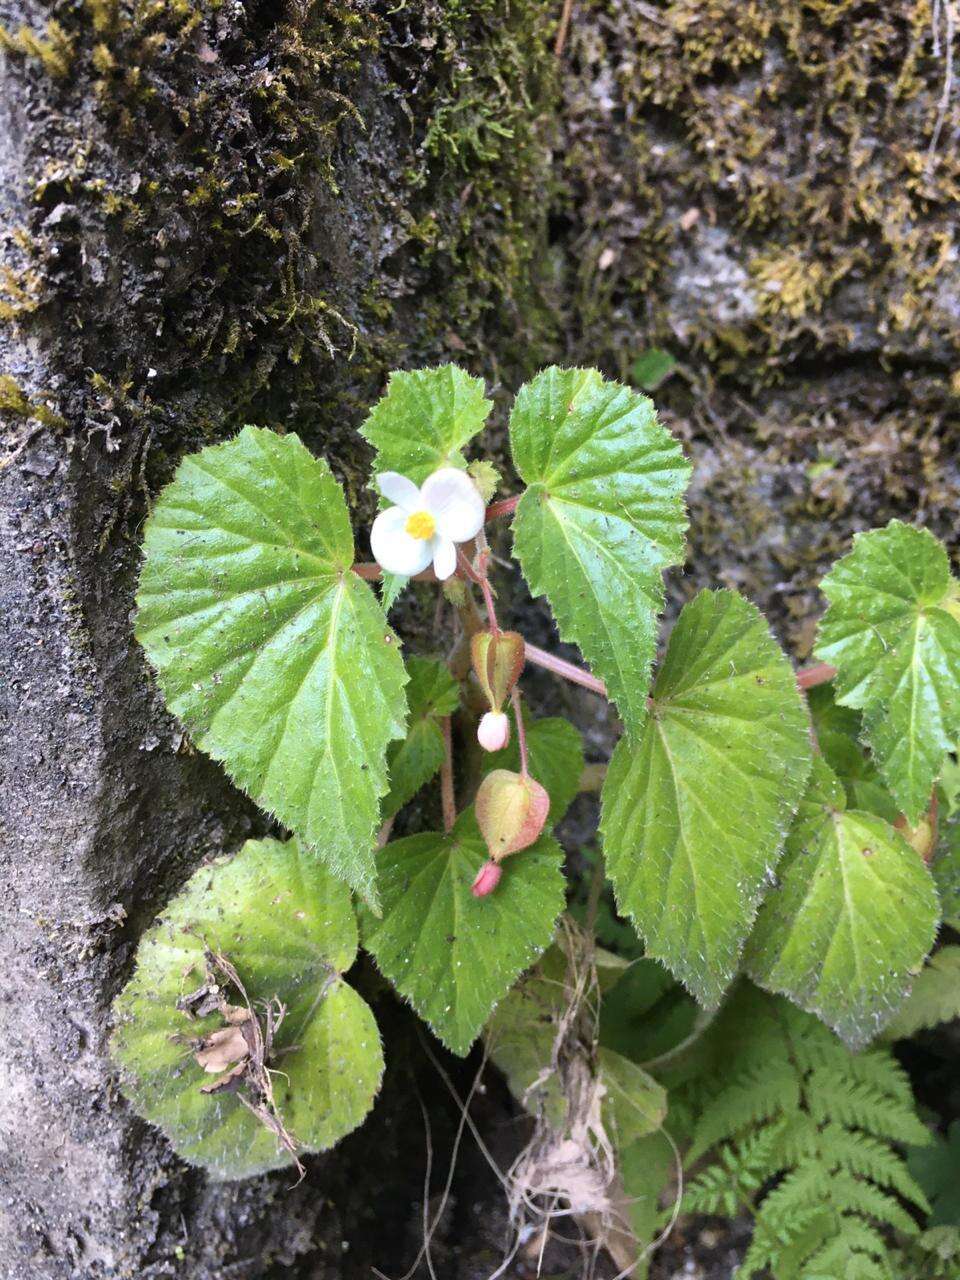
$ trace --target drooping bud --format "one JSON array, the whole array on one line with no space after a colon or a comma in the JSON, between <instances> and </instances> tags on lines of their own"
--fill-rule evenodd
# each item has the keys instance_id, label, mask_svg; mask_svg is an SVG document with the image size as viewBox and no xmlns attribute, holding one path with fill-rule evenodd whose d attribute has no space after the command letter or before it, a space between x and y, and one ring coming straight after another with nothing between
<instances>
[{"instance_id":1,"label":"drooping bud","mask_svg":"<svg viewBox=\"0 0 960 1280\"><path fill-rule=\"evenodd\" d=\"M495 862L491 860L484 863L481 867L471 887L471 893L478 898L486 896L496 888L502 875L502 868Z\"/></svg>"},{"instance_id":2,"label":"drooping bud","mask_svg":"<svg viewBox=\"0 0 960 1280\"><path fill-rule=\"evenodd\" d=\"M534 778L498 768L485 777L478 790L475 803L477 821L491 857L495 862L534 843L542 832L549 810L549 795Z\"/></svg>"},{"instance_id":3,"label":"drooping bud","mask_svg":"<svg viewBox=\"0 0 960 1280\"><path fill-rule=\"evenodd\" d=\"M508 745L510 738L510 723L506 714L498 711L491 711L484 714L479 723L477 734L478 741L485 750L491 752L501 750Z\"/></svg>"},{"instance_id":4,"label":"drooping bud","mask_svg":"<svg viewBox=\"0 0 960 1280\"><path fill-rule=\"evenodd\" d=\"M481 688L488 699L491 710L499 711L517 682L524 666L524 640L517 632L502 631L498 632L479 632L472 637L471 646L472 664Z\"/></svg>"}]
</instances>

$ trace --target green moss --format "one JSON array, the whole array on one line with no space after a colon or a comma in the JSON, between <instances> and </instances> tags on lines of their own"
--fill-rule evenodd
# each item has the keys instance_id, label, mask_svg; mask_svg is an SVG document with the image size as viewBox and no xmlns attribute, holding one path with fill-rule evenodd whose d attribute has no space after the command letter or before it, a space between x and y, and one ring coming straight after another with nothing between
<instances>
[{"instance_id":1,"label":"green moss","mask_svg":"<svg viewBox=\"0 0 960 1280\"><path fill-rule=\"evenodd\" d=\"M46 72L54 78L65 78L70 74L73 58L73 40L56 20L51 19L47 22L42 35L23 25L16 32L0 27L0 49L8 54L38 61Z\"/></svg>"},{"instance_id":2,"label":"green moss","mask_svg":"<svg viewBox=\"0 0 960 1280\"><path fill-rule=\"evenodd\" d=\"M611 306L646 292L652 331L668 337L675 319L663 297L669 270L706 227L721 226L750 278L751 306L737 323L743 335L740 359L729 357L729 333L722 335L707 298L700 323L690 327L689 345L750 386L769 384L796 355L846 350L871 326L885 349L899 351L907 334L912 345L939 350L960 341L956 320L941 294L960 252L953 210L960 195L960 154L947 143L960 125L960 97L942 106L946 32L935 33L931 0L900 0L884 5L848 0L746 0L675 0L635 23L598 0L571 32L589 91L602 40L614 42L621 130L616 151L618 172L631 187L631 211L638 210L643 232L618 251L610 282L591 277L593 295ZM577 149L566 158L571 180L584 192L607 161L601 141L580 129ZM854 291L858 330L837 323L832 313L842 290ZM602 249L607 213L597 208L593 222ZM618 176L612 166L602 174L604 189L612 190ZM700 221L684 226L685 210Z\"/></svg>"},{"instance_id":3,"label":"green moss","mask_svg":"<svg viewBox=\"0 0 960 1280\"><path fill-rule=\"evenodd\" d=\"M0 415L5 415L15 419L25 419L32 418L49 427L59 429L65 428L66 424L63 418L40 400L31 400L24 392L15 379L8 375L0 375Z\"/></svg>"}]
</instances>

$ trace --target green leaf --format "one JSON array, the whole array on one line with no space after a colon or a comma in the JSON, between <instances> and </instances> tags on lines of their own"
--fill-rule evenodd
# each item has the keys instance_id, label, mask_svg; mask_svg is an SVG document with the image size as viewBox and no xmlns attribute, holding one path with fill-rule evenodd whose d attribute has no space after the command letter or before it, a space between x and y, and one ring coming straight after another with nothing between
<instances>
[{"instance_id":1,"label":"green leaf","mask_svg":"<svg viewBox=\"0 0 960 1280\"><path fill-rule=\"evenodd\" d=\"M859 712L839 704L834 700L832 682L812 688L807 695L815 737L823 760L838 776L845 790L847 807L874 814L893 824L899 816L899 809L880 779L879 772L860 742L862 718Z\"/></svg>"},{"instance_id":2,"label":"green leaf","mask_svg":"<svg viewBox=\"0 0 960 1280\"><path fill-rule=\"evenodd\" d=\"M643 958L633 962L617 983L603 997L600 1014L600 1037L604 1045L636 1061L644 1062L658 1057L673 1049L693 1032L698 1019L704 1016L689 995L656 960Z\"/></svg>"},{"instance_id":3,"label":"green leaf","mask_svg":"<svg viewBox=\"0 0 960 1280\"><path fill-rule=\"evenodd\" d=\"M401 743L392 745L388 752L390 790L383 803L383 817L391 817L402 807L438 772L444 757L444 741L439 719L454 713L459 705L459 689L444 663L435 660L413 657L407 660L409 719L406 737Z\"/></svg>"},{"instance_id":4,"label":"green leaf","mask_svg":"<svg viewBox=\"0 0 960 1280\"><path fill-rule=\"evenodd\" d=\"M184 722L199 747L224 764L231 777L349 883L375 902L373 840L381 796L387 791L386 752L389 741L404 734L405 675L396 640L370 587L352 572L353 545L346 505L326 462L313 457L295 436L246 427L235 439L185 458L147 521L136 633L157 673L168 707Z\"/></svg>"},{"instance_id":5,"label":"green leaf","mask_svg":"<svg viewBox=\"0 0 960 1280\"><path fill-rule=\"evenodd\" d=\"M652 347L642 352L634 361L631 367L631 378L645 391L655 391L675 370L678 362L670 352L662 348Z\"/></svg>"},{"instance_id":6,"label":"green leaf","mask_svg":"<svg viewBox=\"0 0 960 1280\"><path fill-rule=\"evenodd\" d=\"M960 821L949 825L944 833L943 848L933 865L933 873L940 897L942 914L947 923L960 933Z\"/></svg>"},{"instance_id":7,"label":"green leaf","mask_svg":"<svg viewBox=\"0 0 960 1280\"><path fill-rule=\"evenodd\" d=\"M561 1128L566 1120L567 1104L553 1060L553 1048L566 1008L566 959L560 950L551 947L535 970L507 995L490 1020L485 1035L493 1062L505 1075L512 1095L532 1114L543 1114L554 1127ZM604 1086L603 1121L611 1140L624 1146L660 1128L666 1116L667 1101L665 1089L637 1064L603 1045L597 1049L597 1067Z\"/></svg>"},{"instance_id":8,"label":"green leaf","mask_svg":"<svg viewBox=\"0 0 960 1280\"><path fill-rule=\"evenodd\" d=\"M663 1213L660 1207L660 1197L666 1188L678 1163L666 1132L660 1130L622 1148L619 1152L620 1171L631 1228L640 1246L641 1258L637 1268L630 1273L634 1280L643 1280L647 1274L650 1260L643 1251L653 1240L663 1224Z\"/></svg>"},{"instance_id":9,"label":"green leaf","mask_svg":"<svg viewBox=\"0 0 960 1280\"><path fill-rule=\"evenodd\" d=\"M514 463L527 486L513 521L515 551L533 595L546 595L564 639L578 644L590 666L604 679L630 733L643 723L658 613L663 603L662 570L682 560L686 524L683 496L691 472L678 444L659 423L650 399L601 377L595 369L547 369L519 390L509 424Z\"/></svg>"},{"instance_id":10,"label":"green leaf","mask_svg":"<svg viewBox=\"0 0 960 1280\"><path fill-rule=\"evenodd\" d=\"M848 808L867 812L881 818L891 825L895 824L900 816L899 810L886 788L878 780L855 779L845 781L845 789Z\"/></svg>"},{"instance_id":11,"label":"green leaf","mask_svg":"<svg viewBox=\"0 0 960 1280\"><path fill-rule=\"evenodd\" d=\"M775 867L791 817L803 793L811 763L808 716L791 667L755 607L732 591L701 592L680 614L653 689L652 708L635 740L619 742L604 783L601 827L608 868L621 913L631 917L645 941L647 954L662 960L706 1008L715 1007L734 976L741 948L751 927L762 892Z\"/></svg>"},{"instance_id":12,"label":"green leaf","mask_svg":"<svg viewBox=\"0 0 960 1280\"><path fill-rule=\"evenodd\" d=\"M884 1037L887 1041L910 1037L917 1032L960 1017L960 946L952 945L943 947L931 957L916 979L908 998L885 1029Z\"/></svg>"},{"instance_id":13,"label":"green leaf","mask_svg":"<svg viewBox=\"0 0 960 1280\"><path fill-rule=\"evenodd\" d=\"M442 466L467 467L461 449L483 428L493 403L485 397L483 380L469 375L454 364L391 374L385 394L374 407L359 432L377 451L373 472L397 471L419 485Z\"/></svg>"},{"instance_id":14,"label":"green leaf","mask_svg":"<svg viewBox=\"0 0 960 1280\"><path fill-rule=\"evenodd\" d=\"M960 621L955 614L956 592L945 549L930 533L893 520L887 527L855 536L853 550L838 562L821 586L830 603L820 625L816 655L837 667L836 696L840 704L864 710L864 737L874 755L883 779L913 827L929 804L931 791L946 755L960 736Z\"/></svg>"},{"instance_id":15,"label":"green leaf","mask_svg":"<svg viewBox=\"0 0 960 1280\"><path fill-rule=\"evenodd\" d=\"M929 1221L930 1226L960 1226L960 1120L954 1120L949 1127L946 1140L935 1133L929 1146L910 1148L906 1163L911 1174L921 1186L931 1202L933 1211Z\"/></svg>"},{"instance_id":16,"label":"green leaf","mask_svg":"<svg viewBox=\"0 0 960 1280\"><path fill-rule=\"evenodd\" d=\"M555 841L546 836L505 862L501 884L487 897L473 898L470 887L488 854L471 809L466 810L450 834L426 833L389 843L379 854L378 865L384 910L381 921L364 914L364 943L385 975L453 1052L465 1056L497 1002L503 998L521 972L536 959L550 942L557 917L563 908L565 883L560 867L563 855Z\"/></svg>"},{"instance_id":17,"label":"green leaf","mask_svg":"<svg viewBox=\"0 0 960 1280\"><path fill-rule=\"evenodd\" d=\"M911 978L932 946L938 921L938 907L932 878L921 858L888 823L869 813L844 810L843 788L827 766L818 759L810 789L802 805L779 872L780 883L762 907L745 959L749 974L766 989L783 994L830 1025L851 1047L861 1047L888 1021L906 994Z\"/></svg>"},{"instance_id":18,"label":"green leaf","mask_svg":"<svg viewBox=\"0 0 960 1280\"><path fill-rule=\"evenodd\" d=\"M548 717L536 720L525 720L530 773L546 790L550 798L549 822L553 825L559 822L578 792L579 781L584 765L582 737L570 722L558 717ZM484 775L495 769L520 770L519 749L514 718L511 711L511 741L503 751L483 754L482 766Z\"/></svg>"},{"instance_id":19,"label":"green leaf","mask_svg":"<svg viewBox=\"0 0 960 1280\"><path fill-rule=\"evenodd\" d=\"M862 719L860 713L835 701L832 681L810 689L807 693L807 700L817 744L824 760L840 777L841 781L868 778L874 781L878 775L860 742Z\"/></svg>"},{"instance_id":20,"label":"green leaf","mask_svg":"<svg viewBox=\"0 0 960 1280\"><path fill-rule=\"evenodd\" d=\"M556 946L551 946L532 971L506 995L490 1018L484 1033L492 1061L503 1074L513 1098L532 1115L541 1115L556 1128L562 1127L566 1114L566 1104L559 1078L553 1066L553 1047L558 1031L559 1016L563 1006L567 965L563 952Z\"/></svg>"},{"instance_id":21,"label":"green leaf","mask_svg":"<svg viewBox=\"0 0 960 1280\"><path fill-rule=\"evenodd\" d=\"M941 818L951 819L960 814L960 760L951 755L944 761L942 771L940 783L942 808L941 813Z\"/></svg>"},{"instance_id":22,"label":"green leaf","mask_svg":"<svg viewBox=\"0 0 960 1280\"><path fill-rule=\"evenodd\" d=\"M623 1147L660 1129L667 1115L667 1097L665 1089L637 1064L602 1045L598 1051L598 1063L601 1077L607 1092L606 1099L611 1118L611 1136L619 1148Z\"/></svg>"},{"instance_id":23,"label":"green leaf","mask_svg":"<svg viewBox=\"0 0 960 1280\"><path fill-rule=\"evenodd\" d=\"M255 1013L263 1020L266 1005L280 1001L284 1009L268 1060L278 1115L302 1152L325 1150L356 1127L369 1111L382 1077L383 1061L377 1026L367 1005L342 979L357 950L357 928L347 887L293 841L265 840L247 842L236 856L201 867L139 943L135 973L116 1001L112 1054L121 1071L124 1090L141 1116L162 1128L179 1154L220 1179L240 1178L291 1164L291 1155L234 1092L200 1093L215 1078L198 1066L191 1043L225 1025L219 1011L192 1017L177 1004L211 980L219 984L229 1005L243 1006L242 995L207 957L216 953L235 968Z\"/></svg>"},{"instance_id":24,"label":"green leaf","mask_svg":"<svg viewBox=\"0 0 960 1280\"><path fill-rule=\"evenodd\" d=\"M380 596L381 606L386 616L402 591L410 580L406 575L384 572L380 583Z\"/></svg>"}]
</instances>

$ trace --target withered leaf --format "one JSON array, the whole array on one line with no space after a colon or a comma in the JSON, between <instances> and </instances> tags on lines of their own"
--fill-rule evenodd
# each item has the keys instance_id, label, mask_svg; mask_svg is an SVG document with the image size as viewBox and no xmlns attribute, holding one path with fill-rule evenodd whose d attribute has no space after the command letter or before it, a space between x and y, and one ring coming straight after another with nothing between
<instances>
[{"instance_id":1,"label":"withered leaf","mask_svg":"<svg viewBox=\"0 0 960 1280\"><path fill-rule=\"evenodd\" d=\"M204 1094L212 1094L227 1090L235 1083L240 1081L247 1069L247 1062L241 1061L228 1071L222 1074L212 1081L200 1087L200 1092Z\"/></svg>"},{"instance_id":2,"label":"withered leaf","mask_svg":"<svg viewBox=\"0 0 960 1280\"><path fill-rule=\"evenodd\" d=\"M250 1048L242 1026L228 1026L215 1031L204 1037L201 1047L194 1056L198 1064L204 1070L210 1073L220 1073L239 1060L244 1059L249 1055Z\"/></svg>"}]
</instances>

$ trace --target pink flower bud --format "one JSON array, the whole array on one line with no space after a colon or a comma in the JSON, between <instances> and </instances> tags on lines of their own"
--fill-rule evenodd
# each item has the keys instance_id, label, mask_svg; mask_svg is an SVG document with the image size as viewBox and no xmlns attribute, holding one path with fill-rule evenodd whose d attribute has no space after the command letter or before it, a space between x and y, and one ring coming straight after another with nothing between
<instances>
[{"instance_id":1,"label":"pink flower bud","mask_svg":"<svg viewBox=\"0 0 960 1280\"><path fill-rule=\"evenodd\" d=\"M501 750L508 745L510 738L510 724L507 715L502 712L491 711L484 714L479 723L477 737L480 744L485 750L491 752Z\"/></svg>"},{"instance_id":2,"label":"pink flower bud","mask_svg":"<svg viewBox=\"0 0 960 1280\"><path fill-rule=\"evenodd\" d=\"M472 895L478 898L489 895L497 886L502 876L502 869L496 862L488 861L483 864L474 881L471 889Z\"/></svg>"}]
</instances>

